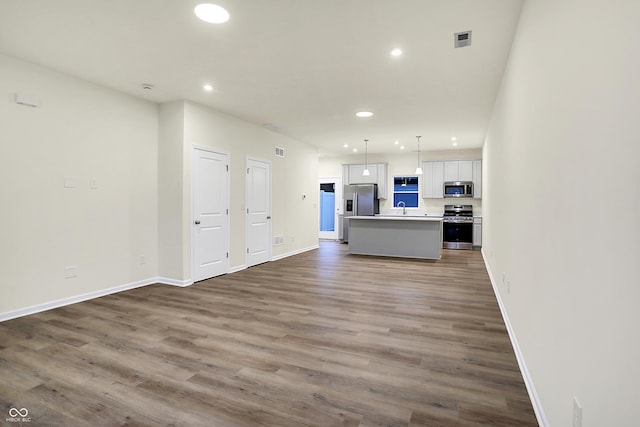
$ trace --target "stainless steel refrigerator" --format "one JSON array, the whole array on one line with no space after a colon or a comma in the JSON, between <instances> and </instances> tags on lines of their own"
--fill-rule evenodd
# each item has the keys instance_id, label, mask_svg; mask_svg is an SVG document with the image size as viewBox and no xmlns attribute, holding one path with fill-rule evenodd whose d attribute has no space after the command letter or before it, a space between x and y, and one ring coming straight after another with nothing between
<instances>
[{"instance_id":1,"label":"stainless steel refrigerator","mask_svg":"<svg viewBox=\"0 0 640 427\"><path fill-rule=\"evenodd\" d=\"M379 213L379 202L377 194L377 184L355 184L353 185L345 185L343 193L344 201L344 212L343 225L342 242L348 242L349 217L354 216L372 216Z\"/></svg>"}]
</instances>

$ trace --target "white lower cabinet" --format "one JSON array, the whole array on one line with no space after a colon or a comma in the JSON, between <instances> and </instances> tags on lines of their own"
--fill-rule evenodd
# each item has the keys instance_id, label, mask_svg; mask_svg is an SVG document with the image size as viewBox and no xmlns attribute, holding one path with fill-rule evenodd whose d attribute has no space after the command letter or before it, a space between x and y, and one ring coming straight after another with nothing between
<instances>
[{"instance_id":1,"label":"white lower cabinet","mask_svg":"<svg viewBox=\"0 0 640 427\"><path fill-rule=\"evenodd\" d=\"M481 247L482 245L482 217L474 217L473 222L473 233L472 238L474 247Z\"/></svg>"}]
</instances>

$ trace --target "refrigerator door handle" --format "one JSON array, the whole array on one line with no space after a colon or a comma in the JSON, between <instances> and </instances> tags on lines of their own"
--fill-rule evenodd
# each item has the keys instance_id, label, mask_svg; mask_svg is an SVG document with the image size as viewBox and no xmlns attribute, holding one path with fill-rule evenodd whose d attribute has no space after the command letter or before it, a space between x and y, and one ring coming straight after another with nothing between
<instances>
[{"instance_id":1,"label":"refrigerator door handle","mask_svg":"<svg viewBox=\"0 0 640 427\"><path fill-rule=\"evenodd\" d=\"M353 204L353 215L356 216L358 215L358 193L356 192L354 193Z\"/></svg>"}]
</instances>

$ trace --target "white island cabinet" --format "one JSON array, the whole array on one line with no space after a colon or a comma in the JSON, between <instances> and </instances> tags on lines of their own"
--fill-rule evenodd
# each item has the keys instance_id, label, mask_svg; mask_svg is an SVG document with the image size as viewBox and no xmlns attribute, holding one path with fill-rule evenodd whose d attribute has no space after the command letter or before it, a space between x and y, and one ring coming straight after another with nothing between
<instances>
[{"instance_id":1,"label":"white island cabinet","mask_svg":"<svg viewBox=\"0 0 640 427\"><path fill-rule=\"evenodd\" d=\"M389 216L355 216L349 218L349 253L353 254L426 259L440 259L442 248L442 217L415 217L396 215Z\"/></svg>"}]
</instances>

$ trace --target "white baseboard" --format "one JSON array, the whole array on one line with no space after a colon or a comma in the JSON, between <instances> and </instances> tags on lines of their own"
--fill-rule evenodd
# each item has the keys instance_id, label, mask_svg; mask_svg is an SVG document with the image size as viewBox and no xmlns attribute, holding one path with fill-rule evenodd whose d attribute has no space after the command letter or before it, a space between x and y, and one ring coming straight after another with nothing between
<instances>
[{"instance_id":1,"label":"white baseboard","mask_svg":"<svg viewBox=\"0 0 640 427\"><path fill-rule=\"evenodd\" d=\"M282 254L271 257L271 261L274 261L289 257L295 255L299 254L319 248L319 244L318 244L297 250Z\"/></svg>"},{"instance_id":2,"label":"white baseboard","mask_svg":"<svg viewBox=\"0 0 640 427\"><path fill-rule=\"evenodd\" d=\"M153 284L158 283L157 278L150 278L123 285L83 294L57 300L3 313L0 313L0 322L53 309L104 296Z\"/></svg>"},{"instance_id":3,"label":"white baseboard","mask_svg":"<svg viewBox=\"0 0 640 427\"><path fill-rule=\"evenodd\" d=\"M483 258L502 316L505 323L512 346L527 390L538 422L539 426L546 427L549 425L540 400L535 388L533 381L530 375L514 331L511 324L505 307L499 292L497 284L483 248L481 250Z\"/></svg>"},{"instance_id":4,"label":"white baseboard","mask_svg":"<svg viewBox=\"0 0 640 427\"><path fill-rule=\"evenodd\" d=\"M0 322L41 312L73 304L84 301L153 284L162 284L181 287L186 287L193 284L193 280L180 280L162 277L153 277L150 278L118 286L61 299L6 312L0 314ZM272 261L284 258L319 248L319 244L273 257ZM240 265L230 269L229 274L246 269L246 265Z\"/></svg>"},{"instance_id":5,"label":"white baseboard","mask_svg":"<svg viewBox=\"0 0 640 427\"><path fill-rule=\"evenodd\" d=\"M180 280L162 277L158 277L154 279L156 284L157 283L168 285L181 287L185 287L189 286L193 284L193 280Z\"/></svg>"},{"instance_id":6,"label":"white baseboard","mask_svg":"<svg viewBox=\"0 0 640 427\"><path fill-rule=\"evenodd\" d=\"M245 264L243 264L238 266L232 267L231 267L227 274L230 274L241 271L247 268Z\"/></svg>"}]
</instances>

